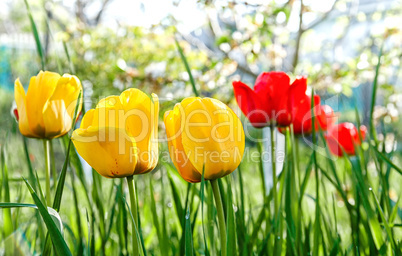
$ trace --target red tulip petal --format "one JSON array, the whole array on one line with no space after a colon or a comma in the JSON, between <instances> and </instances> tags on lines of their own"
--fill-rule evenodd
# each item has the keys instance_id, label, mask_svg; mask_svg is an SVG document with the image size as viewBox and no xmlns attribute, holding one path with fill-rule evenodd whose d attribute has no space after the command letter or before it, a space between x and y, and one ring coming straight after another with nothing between
<instances>
[{"instance_id":1,"label":"red tulip petal","mask_svg":"<svg viewBox=\"0 0 402 256\"><path fill-rule=\"evenodd\" d=\"M269 121L268 110L267 112L266 106L270 100L261 100L261 97L257 96L255 92L251 88L245 84L239 81L234 81L233 84L234 92L236 100L240 108L244 114L249 120L251 124L255 127L259 128L267 126Z\"/></svg>"},{"instance_id":2,"label":"red tulip petal","mask_svg":"<svg viewBox=\"0 0 402 256\"><path fill-rule=\"evenodd\" d=\"M321 130L326 131L329 127L333 125L335 121L335 117L336 117L333 110L330 106L326 105L320 105L317 109L316 117L317 116L316 130L318 130L318 123Z\"/></svg>"}]
</instances>

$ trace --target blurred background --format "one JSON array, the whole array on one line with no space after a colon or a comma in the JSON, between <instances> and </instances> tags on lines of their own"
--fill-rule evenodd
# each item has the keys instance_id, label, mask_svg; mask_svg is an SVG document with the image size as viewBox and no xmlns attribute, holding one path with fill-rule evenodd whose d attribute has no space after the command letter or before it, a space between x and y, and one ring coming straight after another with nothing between
<instances>
[{"instance_id":1,"label":"blurred background","mask_svg":"<svg viewBox=\"0 0 402 256\"><path fill-rule=\"evenodd\" d=\"M384 62L379 79L382 91L380 99L387 109L378 109L378 114L390 116L385 121L394 121L402 107L400 91L400 67L402 39L402 2L398 0L333 0L247 1L189 1L149 0L145 1L101 0L54 1L32 0L29 3L43 43L47 69L62 72L74 72L85 85L85 99L92 99L111 94L117 94L126 87L138 87L148 92L156 91L161 97L179 99L192 94L188 76L180 59L174 39L179 40L187 57L198 87L204 96L212 96L228 103L233 99L231 81L240 78L251 85L261 71L280 70L296 75L307 75L310 83L324 99L336 95L341 95L342 104L332 107L346 109L351 108L351 102L355 100L360 110L368 114L369 101L364 100L370 95L370 83L373 79L379 48L384 44ZM31 75L35 75L41 67L36 52L36 47L25 5L23 0L1 0L0 6L0 86L2 95L12 93L14 81L18 76L26 87ZM9 102L10 97L2 97L2 106ZM65 52L69 52L70 63ZM87 108L92 106L87 100ZM5 108L2 114L9 113Z\"/></svg>"},{"instance_id":2,"label":"blurred background","mask_svg":"<svg viewBox=\"0 0 402 256\"><path fill-rule=\"evenodd\" d=\"M269 1L263 0L237 1L153 0L142 1L104 0L48 1L42 0L30 0L29 4L44 50L46 69L61 73L73 73L80 78L84 87L85 108L90 109L102 97L120 92L129 87L139 88L148 93L155 92L163 100L161 114L185 97L193 95L188 75L175 44L175 39L179 41L191 69L199 91L202 95L216 98L228 104L241 115L234 100L231 82L235 79L240 79L252 86L257 75L262 71L281 70L289 73L293 79L297 75L308 75L308 85L313 86L323 100L335 110L343 113L340 121L350 121L354 116L354 105L358 108L364 124L368 123L371 92L379 51L383 45L384 58L378 78L379 84L375 114L376 122L380 129L386 124L394 130L401 125L399 114L402 109L401 71L402 41L402 0L311 0ZM18 76L26 88L31 76L36 75L41 65L24 0L1 0L0 8L0 144L8 135L12 141L17 127L11 114L14 81Z\"/></svg>"}]
</instances>

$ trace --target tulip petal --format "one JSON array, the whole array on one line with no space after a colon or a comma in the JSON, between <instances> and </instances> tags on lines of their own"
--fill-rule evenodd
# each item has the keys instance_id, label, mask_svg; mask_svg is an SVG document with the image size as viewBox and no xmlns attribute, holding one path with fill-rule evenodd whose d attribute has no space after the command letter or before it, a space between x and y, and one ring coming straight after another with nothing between
<instances>
[{"instance_id":1,"label":"tulip petal","mask_svg":"<svg viewBox=\"0 0 402 256\"><path fill-rule=\"evenodd\" d=\"M126 130L130 132L137 144L139 158L138 159L135 174L142 174L151 171L156 165L158 157L157 132L159 107L159 102L157 97L154 93L152 96L153 102L146 94L139 90L131 88L125 91L121 94L120 99L124 107L125 112L124 119Z\"/></svg>"},{"instance_id":2,"label":"tulip petal","mask_svg":"<svg viewBox=\"0 0 402 256\"><path fill-rule=\"evenodd\" d=\"M270 106L269 115L272 120L276 121L276 124L280 126L288 126L291 121L291 115L288 109L288 93L290 85L290 79L286 73L282 72L263 72L257 77L254 88L255 93L265 100L261 100Z\"/></svg>"},{"instance_id":3,"label":"tulip petal","mask_svg":"<svg viewBox=\"0 0 402 256\"><path fill-rule=\"evenodd\" d=\"M93 122L94 115L95 111L94 109L91 109L86 112L81 121L80 128L85 129L86 129L91 126L92 126Z\"/></svg>"},{"instance_id":4,"label":"tulip petal","mask_svg":"<svg viewBox=\"0 0 402 256\"><path fill-rule=\"evenodd\" d=\"M153 170L156 166L158 162L159 149L158 146L158 131L159 111L159 100L157 95L156 94L152 94L153 108L152 114L151 115L151 119L153 116L153 120L151 122L151 130L152 128L150 139L150 151L151 157L149 160L148 171Z\"/></svg>"},{"instance_id":5,"label":"tulip petal","mask_svg":"<svg viewBox=\"0 0 402 256\"><path fill-rule=\"evenodd\" d=\"M125 111L119 96L109 96L100 100L95 109L93 115L92 122L92 126L97 127L114 127L116 128L125 126L124 115L125 115Z\"/></svg>"},{"instance_id":6,"label":"tulip petal","mask_svg":"<svg viewBox=\"0 0 402 256\"><path fill-rule=\"evenodd\" d=\"M71 128L73 121L73 117L79 94L82 89L81 84L77 77L65 74L60 78L54 91L52 95L46 103L44 107L43 118L44 123L46 128L46 138L52 138L59 137L67 133ZM78 113L81 109L82 102L79 106Z\"/></svg>"},{"instance_id":7,"label":"tulip petal","mask_svg":"<svg viewBox=\"0 0 402 256\"><path fill-rule=\"evenodd\" d=\"M239 81L234 81L233 85L235 97L238 104L244 115L248 118L250 122L254 127L259 128L267 126L269 122L269 111L270 113L269 104L269 99L264 99L256 95L256 94L250 87L243 83Z\"/></svg>"},{"instance_id":8,"label":"tulip petal","mask_svg":"<svg viewBox=\"0 0 402 256\"><path fill-rule=\"evenodd\" d=\"M230 108L218 100L207 98L195 100L184 108L186 123L182 138L183 147L186 154L192 164L201 175L204 168L205 170L205 179L214 179L222 177L230 173L236 169L242 158L244 151L244 132L240 121Z\"/></svg>"},{"instance_id":9,"label":"tulip petal","mask_svg":"<svg viewBox=\"0 0 402 256\"><path fill-rule=\"evenodd\" d=\"M318 124L320 128L320 129L324 131L325 131L335 123L336 115L335 115L333 110L330 106L326 105L320 105L319 109L318 107L317 119L316 128L318 131Z\"/></svg>"},{"instance_id":10,"label":"tulip petal","mask_svg":"<svg viewBox=\"0 0 402 256\"><path fill-rule=\"evenodd\" d=\"M183 106L177 104L174 108L174 110L166 112L164 118L164 122L166 127L166 131L170 156L173 163L180 174L181 177L187 181L192 183L201 182L201 177L200 173L196 171L195 167L192 165L184 151L182 143L182 135L183 129L181 126L181 112L183 112Z\"/></svg>"},{"instance_id":11,"label":"tulip petal","mask_svg":"<svg viewBox=\"0 0 402 256\"><path fill-rule=\"evenodd\" d=\"M56 87L58 81L60 77L60 75L56 73L46 71L44 72L40 71L38 75L31 78L28 89L26 97L26 106L29 124L31 131L40 137L46 137L46 132L45 125L43 117L43 111L46 103L49 99L53 93Z\"/></svg>"},{"instance_id":12,"label":"tulip petal","mask_svg":"<svg viewBox=\"0 0 402 256\"><path fill-rule=\"evenodd\" d=\"M289 92L289 101L288 99L290 109L297 106L297 104L298 104L305 99L306 92L307 88L307 81L306 77L298 77L292 84L290 87Z\"/></svg>"},{"instance_id":13,"label":"tulip petal","mask_svg":"<svg viewBox=\"0 0 402 256\"><path fill-rule=\"evenodd\" d=\"M15 82L14 92L17 109L19 117L18 124L19 122L19 128L22 135L29 137L39 137L35 134L34 134L30 128L28 120L26 105L26 98L25 91L22 85L19 80L18 78Z\"/></svg>"},{"instance_id":14,"label":"tulip petal","mask_svg":"<svg viewBox=\"0 0 402 256\"><path fill-rule=\"evenodd\" d=\"M355 147L361 145L361 143L358 132L356 127L351 123L345 122L347 123L342 123L332 126L328 131L327 140L329 148L334 155L342 156L344 150L347 155L355 155ZM366 130L365 126L361 126L360 131L363 139L364 139Z\"/></svg>"},{"instance_id":15,"label":"tulip petal","mask_svg":"<svg viewBox=\"0 0 402 256\"><path fill-rule=\"evenodd\" d=\"M113 178L116 177L125 177L133 175L137 161L136 143L130 135L126 133L125 129L121 129L113 127L101 127L101 128L92 126L87 129L80 128L74 131L72 136L72 140L79 155L83 157L87 163L93 167L98 173L105 177Z\"/></svg>"}]
</instances>

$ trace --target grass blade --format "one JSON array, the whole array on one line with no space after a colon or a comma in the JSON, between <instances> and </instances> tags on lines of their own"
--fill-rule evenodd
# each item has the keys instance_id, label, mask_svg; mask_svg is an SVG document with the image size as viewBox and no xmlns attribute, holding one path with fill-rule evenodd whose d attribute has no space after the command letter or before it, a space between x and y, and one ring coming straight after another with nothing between
<instances>
[{"instance_id":1,"label":"grass blade","mask_svg":"<svg viewBox=\"0 0 402 256\"><path fill-rule=\"evenodd\" d=\"M193 250L194 246L193 245L192 234L190 218L190 211L188 207L185 217L185 255L188 256L192 256L193 254Z\"/></svg>"},{"instance_id":2,"label":"grass blade","mask_svg":"<svg viewBox=\"0 0 402 256\"><path fill-rule=\"evenodd\" d=\"M69 162L69 158L72 141L71 140L71 135L70 138L69 143L67 149L66 156L60 176L57 185L55 197L53 203L53 207L56 211L60 211L61 202L64 186L67 170L67 169ZM72 129L74 129L77 118L77 117L79 106L82 101L82 92L81 90L78 96L77 101L75 108L73 119Z\"/></svg>"},{"instance_id":3,"label":"grass blade","mask_svg":"<svg viewBox=\"0 0 402 256\"><path fill-rule=\"evenodd\" d=\"M178 50L182 61L185 66L187 72L189 76L190 82L192 86L193 91L196 97L199 97L199 94L196 88L195 80L194 79L192 75L190 67L186 58L184 54L183 50L180 45L176 38L175 39L176 46Z\"/></svg>"},{"instance_id":4,"label":"grass blade","mask_svg":"<svg viewBox=\"0 0 402 256\"><path fill-rule=\"evenodd\" d=\"M41 201L32 187L26 179L24 177L24 180L39 211L45 223L49 233L57 255L61 256L68 255L72 255L70 250L67 245L60 232L53 220L48 211L42 203Z\"/></svg>"},{"instance_id":5,"label":"grass blade","mask_svg":"<svg viewBox=\"0 0 402 256\"><path fill-rule=\"evenodd\" d=\"M398 173L402 175L402 169L401 169L397 166L385 155L383 153L379 152L377 148L374 148L375 153L391 167L398 172Z\"/></svg>"},{"instance_id":6,"label":"grass blade","mask_svg":"<svg viewBox=\"0 0 402 256\"><path fill-rule=\"evenodd\" d=\"M5 192L4 197L5 204L6 203L10 203L10 190L9 183L8 170L6 160L6 156L5 147L3 146L4 147L0 147L0 152L1 166L3 179L2 180L2 188L3 186ZM3 229L4 237L7 237L14 231L13 224L11 213L11 209L7 208L8 209L4 210L3 217Z\"/></svg>"},{"instance_id":7,"label":"grass blade","mask_svg":"<svg viewBox=\"0 0 402 256\"><path fill-rule=\"evenodd\" d=\"M185 222L183 221L185 218L185 213L181 202L180 195L179 191L170 173L171 172L167 172L170 186L172 191L174 201L177 214L179 219L181 220L180 223L181 223L183 230L185 229Z\"/></svg>"},{"instance_id":8,"label":"grass blade","mask_svg":"<svg viewBox=\"0 0 402 256\"><path fill-rule=\"evenodd\" d=\"M234 211L233 207L232 190L230 176L228 176L227 181L227 209L226 213L227 231L227 254L225 255L237 255L236 242L236 225Z\"/></svg>"},{"instance_id":9,"label":"grass blade","mask_svg":"<svg viewBox=\"0 0 402 256\"><path fill-rule=\"evenodd\" d=\"M12 208L18 208L25 207L36 208L38 207L34 204L20 203L0 203L0 208L5 208L3 209Z\"/></svg>"},{"instance_id":10,"label":"grass blade","mask_svg":"<svg viewBox=\"0 0 402 256\"><path fill-rule=\"evenodd\" d=\"M372 93L371 97L370 116L370 132L371 136L374 140L377 146L377 141L376 132L374 124L373 116L376 99L376 98L378 83L379 70L381 65L381 60L383 52L384 42L383 42L378 55L378 61L376 66L375 75L373 83Z\"/></svg>"},{"instance_id":11,"label":"grass blade","mask_svg":"<svg viewBox=\"0 0 402 256\"><path fill-rule=\"evenodd\" d=\"M205 169L203 167L203 170L201 180L200 191L201 209L202 223L203 237L205 249L205 255L210 255L208 249L207 241L206 238L205 234L204 219L204 188L205 184L204 173Z\"/></svg>"},{"instance_id":12,"label":"grass blade","mask_svg":"<svg viewBox=\"0 0 402 256\"><path fill-rule=\"evenodd\" d=\"M392 232L387 220L386 219L384 213L376 196L373 190L370 187L370 191L373 196L378 211L381 219L384 225L386 232L391 243L391 245L394 250L396 254L396 255L400 255L400 251L398 254L398 250L395 243Z\"/></svg>"},{"instance_id":13,"label":"grass blade","mask_svg":"<svg viewBox=\"0 0 402 256\"><path fill-rule=\"evenodd\" d=\"M151 176L149 181L149 185L151 202L151 211L153 220L153 224L156 230L158 239L160 246L160 252L162 256L166 251L164 250L162 234L161 232L160 225L157 212L156 207L155 199L153 194L154 188L153 190L152 176Z\"/></svg>"},{"instance_id":14,"label":"grass blade","mask_svg":"<svg viewBox=\"0 0 402 256\"><path fill-rule=\"evenodd\" d=\"M32 30L36 45L37 49L37 52L41 62L41 69L44 70L45 70L45 60L44 53L37 28L37 27L33 18L30 7L28 3L28 0L24 0L27 10Z\"/></svg>"}]
</instances>

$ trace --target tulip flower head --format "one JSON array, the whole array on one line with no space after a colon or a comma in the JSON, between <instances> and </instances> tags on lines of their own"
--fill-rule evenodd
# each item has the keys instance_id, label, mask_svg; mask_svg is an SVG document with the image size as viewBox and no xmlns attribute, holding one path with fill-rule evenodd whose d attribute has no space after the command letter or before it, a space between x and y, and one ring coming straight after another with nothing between
<instances>
[{"instance_id":1,"label":"tulip flower head","mask_svg":"<svg viewBox=\"0 0 402 256\"><path fill-rule=\"evenodd\" d=\"M291 122L293 125L293 131L295 135L308 134L312 133L312 118L311 95L306 94L307 86L307 81L305 77L299 77L292 85L289 90L288 107L291 114ZM335 120L335 116L333 111L331 107L327 105L321 105L321 100L318 95L314 95L314 106L313 110L315 121L315 129L319 131L319 128L325 132L331 124L332 125ZM279 127L279 131L283 133L285 132L285 128Z\"/></svg>"},{"instance_id":2,"label":"tulip flower head","mask_svg":"<svg viewBox=\"0 0 402 256\"><path fill-rule=\"evenodd\" d=\"M260 74L257 78L253 89L240 81L234 81L233 83L234 93L239 106L243 113L254 127L259 128L265 127L271 125L282 126L284 127L289 125L292 120L291 111L289 108L289 97L290 93L294 93L301 94L295 98L299 98L305 94L305 90L303 91L299 89L307 80L303 77L298 77L291 85L289 76L283 72L265 72ZM298 90L292 90L295 86Z\"/></svg>"},{"instance_id":3,"label":"tulip flower head","mask_svg":"<svg viewBox=\"0 0 402 256\"><path fill-rule=\"evenodd\" d=\"M317 118L317 122L315 123L316 129L317 130L319 130L318 127L323 131L327 131L335 122L336 120L336 116L333 110L330 106L326 105L320 105L316 113Z\"/></svg>"},{"instance_id":4,"label":"tulip flower head","mask_svg":"<svg viewBox=\"0 0 402 256\"><path fill-rule=\"evenodd\" d=\"M240 163L244 152L245 142L245 138L243 128L240 120L232 110L225 104L215 99L209 98L190 97L185 99L180 103L176 105L172 111L167 111L164 118L170 155L173 162L180 175L187 181L193 183L201 181L203 171L205 180L212 180L226 176L235 170Z\"/></svg>"},{"instance_id":5,"label":"tulip flower head","mask_svg":"<svg viewBox=\"0 0 402 256\"><path fill-rule=\"evenodd\" d=\"M363 143L360 139L359 132L355 126L351 123L345 122L347 123L341 123L333 126L328 130L328 134L325 136L327 141L328 146L332 154L339 156L343 156L343 151L349 155L356 155L355 148ZM364 140L367 130L365 126L360 126L359 131L360 129L361 138Z\"/></svg>"},{"instance_id":6,"label":"tulip flower head","mask_svg":"<svg viewBox=\"0 0 402 256\"><path fill-rule=\"evenodd\" d=\"M65 74L62 76L56 73L45 71L40 71L38 75L31 77L27 94L18 78L15 82L15 87L14 92L17 109L14 113L19 124L19 130L24 136L33 138L52 139L65 135L72 127L74 115L77 99L82 88L80 80L75 76ZM82 102L80 102L78 111L81 111Z\"/></svg>"},{"instance_id":7,"label":"tulip flower head","mask_svg":"<svg viewBox=\"0 0 402 256\"><path fill-rule=\"evenodd\" d=\"M81 122L80 128L74 131L72 136L72 140L79 155L101 175L109 178L120 177L126 177L138 174L143 174L148 172L155 168L158 160L158 150L157 133L158 123L159 103L157 95L152 94L152 99L138 89L128 89L119 96L110 96L100 101L95 108L86 112Z\"/></svg>"}]
</instances>

